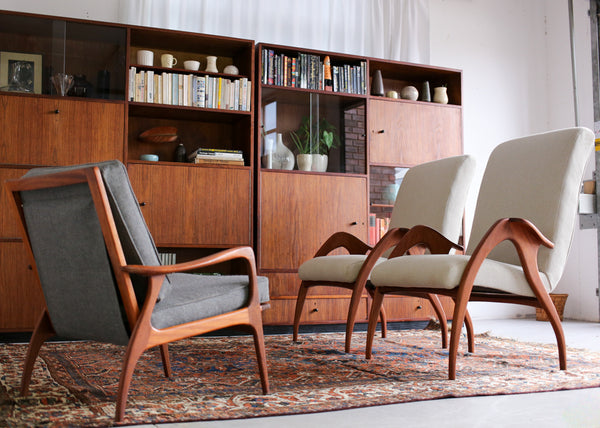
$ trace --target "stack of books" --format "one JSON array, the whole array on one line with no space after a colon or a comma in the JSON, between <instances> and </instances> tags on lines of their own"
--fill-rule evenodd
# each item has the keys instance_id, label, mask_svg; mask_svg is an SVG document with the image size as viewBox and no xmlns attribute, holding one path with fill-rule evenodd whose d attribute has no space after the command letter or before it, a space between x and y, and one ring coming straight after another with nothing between
<instances>
[{"instance_id":1,"label":"stack of books","mask_svg":"<svg viewBox=\"0 0 600 428\"><path fill-rule=\"evenodd\" d=\"M318 90L326 90L324 79L324 62L319 56L302 53L298 53L296 58L281 53L277 53L270 49L262 49L262 62L261 79L263 84ZM338 92L363 95L367 94L366 75L366 62L361 60L359 64L344 64L331 66L333 92Z\"/></svg>"},{"instance_id":2,"label":"stack of books","mask_svg":"<svg viewBox=\"0 0 600 428\"><path fill-rule=\"evenodd\" d=\"M232 150L208 148L199 148L188 157L191 162L198 164L211 164L234 165L243 166L244 164L243 152L240 150Z\"/></svg>"},{"instance_id":3,"label":"stack of books","mask_svg":"<svg viewBox=\"0 0 600 428\"><path fill-rule=\"evenodd\" d=\"M389 228L390 221L390 217L379 217L374 213L369 213L369 224L368 231L369 245L374 246L387 232Z\"/></svg>"},{"instance_id":4,"label":"stack of books","mask_svg":"<svg viewBox=\"0 0 600 428\"><path fill-rule=\"evenodd\" d=\"M129 76L129 92L128 97L129 101L194 107L244 111L250 111L251 107L252 86L251 81L244 77L233 80L221 77L174 73L155 73L151 70L139 70L131 66Z\"/></svg>"}]
</instances>

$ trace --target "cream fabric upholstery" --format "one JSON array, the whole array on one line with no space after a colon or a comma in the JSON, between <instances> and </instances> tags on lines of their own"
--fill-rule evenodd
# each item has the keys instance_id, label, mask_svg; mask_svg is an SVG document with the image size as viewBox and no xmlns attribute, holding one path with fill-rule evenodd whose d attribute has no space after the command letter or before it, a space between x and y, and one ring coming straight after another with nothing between
<instances>
[{"instance_id":1,"label":"cream fabric upholstery","mask_svg":"<svg viewBox=\"0 0 600 428\"><path fill-rule=\"evenodd\" d=\"M512 140L498 146L492 153L488 162L481 185L467 254L471 254L483 236L496 220L508 217L529 219L555 246L553 250L541 246L538 256L538 265L544 285L549 292L555 288L563 272L571 242L576 216L579 188L586 162L593 148L594 134L586 128L571 128ZM440 255L423 257L413 256L389 260L377 266L372 272L371 283L376 286L451 288L457 287L469 256ZM494 249L484 263L475 281L475 285L525 296L534 296L521 270L517 252L511 243L505 242Z\"/></svg>"},{"instance_id":2,"label":"cream fabric upholstery","mask_svg":"<svg viewBox=\"0 0 600 428\"><path fill-rule=\"evenodd\" d=\"M457 243L461 230L463 213L467 195L475 169L475 159L469 155L462 155L434 161L415 166L408 171L401 184L393 210L389 227L402 227L409 228L418 224L424 224L437 230L451 240ZM347 283L354 282L367 255L332 255L313 258L302 264L298 272L300 279L307 281L331 281ZM376 263L380 263L386 259L382 258Z\"/></svg>"}]
</instances>

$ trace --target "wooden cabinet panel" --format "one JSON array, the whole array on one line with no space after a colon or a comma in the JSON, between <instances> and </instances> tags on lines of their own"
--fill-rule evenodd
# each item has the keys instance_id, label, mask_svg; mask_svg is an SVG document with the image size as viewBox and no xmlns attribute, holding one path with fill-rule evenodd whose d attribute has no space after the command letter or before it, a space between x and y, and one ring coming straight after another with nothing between
<instances>
[{"instance_id":1,"label":"wooden cabinet panel","mask_svg":"<svg viewBox=\"0 0 600 428\"><path fill-rule=\"evenodd\" d=\"M0 281L0 331L26 331L33 330L44 306L44 299L37 279L31 269L25 246L22 242L0 242Z\"/></svg>"},{"instance_id":2,"label":"wooden cabinet panel","mask_svg":"<svg viewBox=\"0 0 600 428\"><path fill-rule=\"evenodd\" d=\"M252 245L252 231L251 170L245 167L238 168L201 167L193 165L142 164L130 163L128 169L131 182L135 193L142 206L142 211L154 239L158 246L201 245L219 247L241 245Z\"/></svg>"},{"instance_id":3,"label":"wooden cabinet panel","mask_svg":"<svg viewBox=\"0 0 600 428\"><path fill-rule=\"evenodd\" d=\"M0 95L0 121L3 125L0 140L0 163L7 164L47 165L66 165L100 161L110 159L122 159L124 138L124 104L116 102L88 101L59 98L51 98L24 96Z\"/></svg>"},{"instance_id":4,"label":"wooden cabinet panel","mask_svg":"<svg viewBox=\"0 0 600 428\"><path fill-rule=\"evenodd\" d=\"M301 324L308 324L345 323L347 318L348 310L350 299L340 297L338 298L307 298L305 302L303 314L301 317ZM296 301L295 299L275 299L270 302L271 307L263 312L263 323L267 325L289 325L293 324ZM367 297L361 299L357 316L357 322L366 322L368 318L368 312Z\"/></svg>"},{"instance_id":5,"label":"wooden cabinet panel","mask_svg":"<svg viewBox=\"0 0 600 428\"><path fill-rule=\"evenodd\" d=\"M0 168L0 238L10 239L21 238L19 222L13 207L12 197L7 193L3 183L7 180L19 178L25 174L29 169L17 168Z\"/></svg>"},{"instance_id":6,"label":"wooden cabinet panel","mask_svg":"<svg viewBox=\"0 0 600 428\"><path fill-rule=\"evenodd\" d=\"M370 163L374 164L396 166L400 165L409 166L449 156L462 154L462 112L459 106L440 105L423 103L400 102L392 100L370 100L368 116L370 135Z\"/></svg>"},{"instance_id":7,"label":"wooden cabinet panel","mask_svg":"<svg viewBox=\"0 0 600 428\"><path fill-rule=\"evenodd\" d=\"M367 237L367 181L365 177L280 172L263 170L261 174L261 191L260 211L258 219L260 237L258 250L261 269L271 269L296 270L302 262L312 257L322 243L332 234L339 231L345 231L351 233L365 241Z\"/></svg>"}]
</instances>

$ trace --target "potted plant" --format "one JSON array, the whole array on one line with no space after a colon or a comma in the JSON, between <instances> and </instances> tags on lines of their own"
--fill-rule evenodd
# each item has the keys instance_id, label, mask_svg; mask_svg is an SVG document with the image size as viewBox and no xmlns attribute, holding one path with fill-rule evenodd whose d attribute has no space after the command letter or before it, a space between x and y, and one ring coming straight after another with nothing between
<instances>
[{"instance_id":1,"label":"potted plant","mask_svg":"<svg viewBox=\"0 0 600 428\"><path fill-rule=\"evenodd\" d=\"M336 127L324 118L316 120L312 123L312 129L319 132L311 132L311 120L307 117L303 117L299 128L295 131L291 131L290 135L299 152L297 157L299 169L324 172L327 168L328 158L329 151L339 145L339 138L336 132Z\"/></svg>"}]
</instances>

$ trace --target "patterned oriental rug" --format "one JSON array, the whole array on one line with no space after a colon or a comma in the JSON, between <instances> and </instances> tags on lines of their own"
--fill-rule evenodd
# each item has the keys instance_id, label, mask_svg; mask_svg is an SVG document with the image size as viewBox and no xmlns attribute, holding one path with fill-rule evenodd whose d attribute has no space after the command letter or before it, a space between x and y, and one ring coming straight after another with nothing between
<instances>
[{"instance_id":1,"label":"patterned oriental rug","mask_svg":"<svg viewBox=\"0 0 600 428\"><path fill-rule=\"evenodd\" d=\"M364 360L365 333L355 333L352 354L343 353L344 335L340 333L322 333L302 336L300 345L292 343L290 335L266 336L266 345L272 394L261 395L252 341L249 336L194 338L169 345L174 375L171 380L164 377L158 351L152 350L143 355L134 373L124 424L142 424L242 418L327 411L440 398L522 393L596 387L600 387L600 354L568 349L568 372L559 371L556 346L537 345L477 335L475 354L466 353L466 338L462 340L456 381L447 380L448 352L441 349L440 332L429 330L390 331L388 340L376 336L373 361ZM0 427L112 426L119 373L124 348L96 343L54 343L45 344L36 364L29 397L18 397L22 364L27 346L23 344L0 344Z\"/></svg>"}]
</instances>

